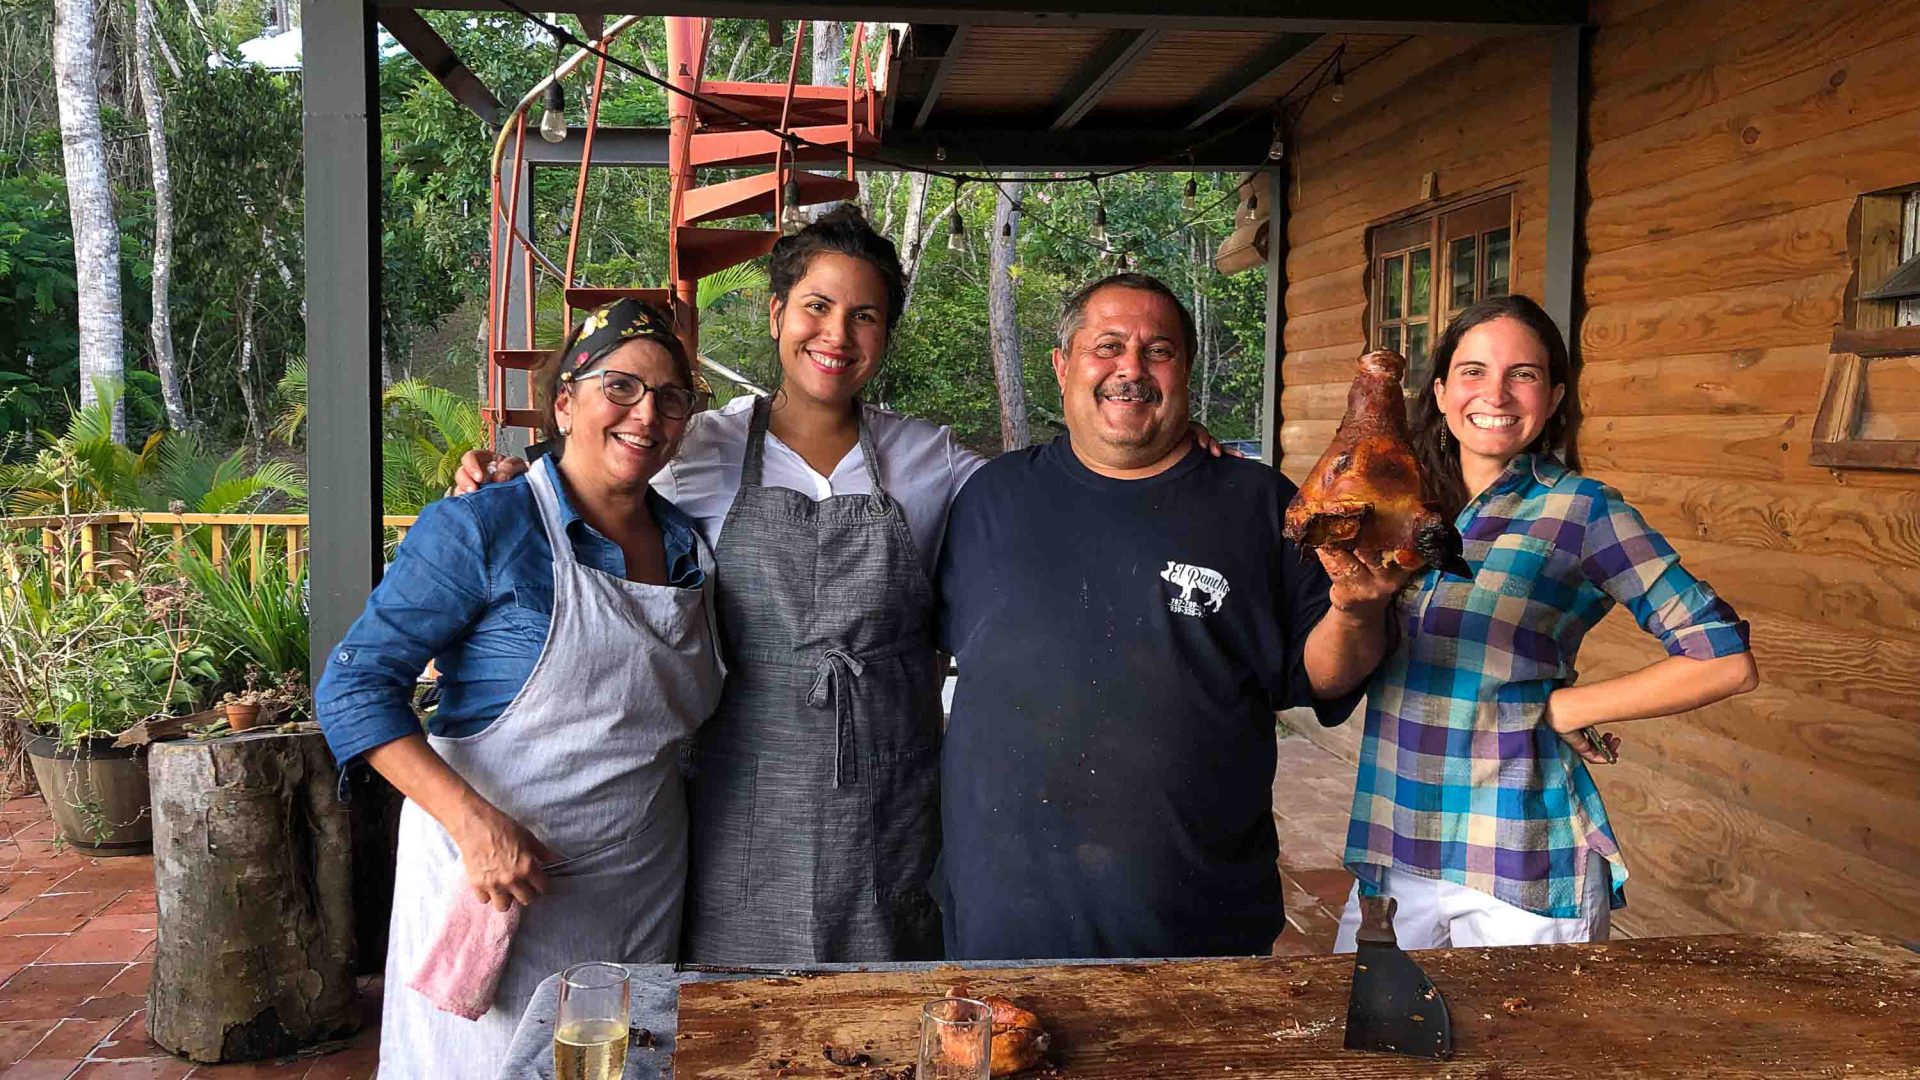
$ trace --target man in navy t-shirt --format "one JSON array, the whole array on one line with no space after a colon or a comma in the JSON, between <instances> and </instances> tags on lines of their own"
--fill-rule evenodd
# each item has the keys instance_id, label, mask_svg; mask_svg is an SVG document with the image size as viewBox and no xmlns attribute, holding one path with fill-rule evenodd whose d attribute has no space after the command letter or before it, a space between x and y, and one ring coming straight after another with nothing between
<instances>
[{"instance_id":1,"label":"man in navy t-shirt","mask_svg":"<svg viewBox=\"0 0 1920 1080\"><path fill-rule=\"evenodd\" d=\"M939 569L941 644L958 658L959 677L942 759L943 862L940 879L948 956L959 959L1265 954L1283 924L1270 793L1275 771L1275 709L1311 705L1328 725L1344 720L1386 647L1386 606L1406 575L1377 574L1343 552L1312 556L1282 539L1282 516L1295 487L1271 467L1198 451L1189 440L1187 380L1196 339L1191 317L1174 294L1151 276L1128 274L1097 281L1068 301L1054 358L1069 434L1048 445L1002 455L971 478L952 508Z\"/></svg>"}]
</instances>

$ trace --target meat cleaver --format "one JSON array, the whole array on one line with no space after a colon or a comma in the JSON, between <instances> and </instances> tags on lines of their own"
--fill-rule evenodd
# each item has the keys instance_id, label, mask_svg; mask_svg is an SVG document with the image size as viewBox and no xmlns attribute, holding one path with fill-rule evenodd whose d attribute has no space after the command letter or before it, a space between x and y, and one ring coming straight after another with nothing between
<instances>
[{"instance_id":1,"label":"meat cleaver","mask_svg":"<svg viewBox=\"0 0 1920 1080\"><path fill-rule=\"evenodd\" d=\"M1360 897L1362 922L1357 934L1357 951L1345 1033L1345 1048L1437 1059L1450 1059L1453 1049L1450 1017L1445 1000L1417 964L1397 944L1392 921L1397 904L1391 897Z\"/></svg>"}]
</instances>

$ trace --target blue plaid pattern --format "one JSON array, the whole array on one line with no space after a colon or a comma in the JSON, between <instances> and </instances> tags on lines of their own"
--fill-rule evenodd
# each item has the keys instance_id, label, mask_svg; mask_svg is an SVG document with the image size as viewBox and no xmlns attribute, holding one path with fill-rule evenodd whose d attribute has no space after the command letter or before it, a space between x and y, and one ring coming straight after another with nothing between
<instances>
[{"instance_id":1,"label":"blue plaid pattern","mask_svg":"<svg viewBox=\"0 0 1920 1080\"><path fill-rule=\"evenodd\" d=\"M1626 871L1604 807L1585 763L1543 721L1549 692L1574 681L1577 652L1585 636L1618 602L1673 655L1707 659L1747 651L1749 628L1708 586L1685 571L1673 549L1616 491L1543 455L1521 455L1457 519L1474 577L1470 582L1431 572L1397 599L1402 641L1369 685L1365 731L1344 860L1367 892L1377 892L1385 869L1456 882L1546 917L1576 917L1590 849L1608 861L1613 907L1623 906Z\"/></svg>"}]
</instances>

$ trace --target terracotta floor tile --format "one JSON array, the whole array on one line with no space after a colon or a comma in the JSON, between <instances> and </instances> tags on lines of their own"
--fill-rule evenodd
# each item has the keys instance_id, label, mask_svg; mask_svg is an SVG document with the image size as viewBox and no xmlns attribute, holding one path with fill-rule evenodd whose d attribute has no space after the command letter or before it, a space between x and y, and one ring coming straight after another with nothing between
<instances>
[{"instance_id":1,"label":"terracotta floor tile","mask_svg":"<svg viewBox=\"0 0 1920 1080\"><path fill-rule=\"evenodd\" d=\"M107 1062L93 1061L74 1074L74 1080L181 1080L193 1072L195 1066L191 1062L171 1057Z\"/></svg>"},{"instance_id":2,"label":"terracotta floor tile","mask_svg":"<svg viewBox=\"0 0 1920 1080\"><path fill-rule=\"evenodd\" d=\"M20 909L15 917L24 919L53 918L68 916L92 917L117 900L119 893L86 892L50 893L42 895Z\"/></svg>"},{"instance_id":3,"label":"terracotta floor tile","mask_svg":"<svg viewBox=\"0 0 1920 1080\"><path fill-rule=\"evenodd\" d=\"M36 934L69 934L84 925L89 917L79 914L63 915L43 915L37 916L17 915L0 921L0 933L9 936Z\"/></svg>"},{"instance_id":4,"label":"terracotta floor tile","mask_svg":"<svg viewBox=\"0 0 1920 1080\"><path fill-rule=\"evenodd\" d=\"M86 867L76 871L62 882L62 888L111 891L141 888L151 890L155 883L151 859L146 857L130 857L112 860L96 860Z\"/></svg>"},{"instance_id":5,"label":"terracotta floor tile","mask_svg":"<svg viewBox=\"0 0 1920 1080\"><path fill-rule=\"evenodd\" d=\"M107 914L97 915L88 920L83 928L84 932L133 930L151 932L156 929L156 920L153 913L140 913L138 914ZM7 928L4 922L0 922L0 933L6 932Z\"/></svg>"},{"instance_id":6,"label":"terracotta floor tile","mask_svg":"<svg viewBox=\"0 0 1920 1080\"><path fill-rule=\"evenodd\" d=\"M35 934L24 936L10 936L0 937L0 964L26 965L31 963L68 939L61 934Z\"/></svg>"},{"instance_id":7,"label":"terracotta floor tile","mask_svg":"<svg viewBox=\"0 0 1920 1080\"><path fill-rule=\"evenodd\" d=\"M126 1017L118 1028L102 1042L92 1055L96 1059L119 1059L155 1057L168 1053L151 1040L147 1029L144 1001L139 1001L136 1006L137 1011Z\"/></svg>"},{"instance_id":8,"label":"terracotta floor tile","mask_svg":"<svg viewBox=\"0 0 1920 1080\"><path fill-rule=\"evenodd\" d=\"M81 1067L82 1061L78 1059L35 1059L29 1058L15 1064L0 1075L5 1080L67 1080Z\"/></svg>"},{"instance_id":9,"label":"terracotta floor tile","mask_svg":"<svg viewBox=\"0 0 1920 1080\"><path fill-rule=\"evenodd\" d=\"M157 901L153 889L132 889L99 913L101 917L115 917L140 914L151 916L157 914Z\"/></svg>"},{"instance_id":10,"label":"terracotta floor tile","mask_svg":"<svg viewBox=\"0 0 1920 1080\"><path fill-rule=\"evenodd\" d=\"M38 995L51 996L66 994L77 1002L100 993L107 983L124 970L125 964L106 963L102 964L72 964L64 965L32 964L25 967L0 988L0 1000Z\"/></svg>"},{"instance_id":11,"label":"terracotta floor tile","mask_svg":"<svg viewBox=\"0 0 1920 1080\"><path fill-rule=\"evenodd\" d=\"M11 1022L35 1022L48 1025L76 1015L86 999L82 996L70 993L50 993L0 997L0 1020Z\"/></svg>"},{"instance_id":12,"label":"terracotta floor tile","mask_svg":"<svg viewBox=\"0 0 1920 1080\"><path fill-rule=\"evenodd\" d=\"M52 1060L84 1060L96 1046L124 1021L124 1017L104 1020L64 1019L27 1055L27 1060L38 1058Z\"/></svg>"},{"instance_id":13,"label":"terracotta floor tile","mask_svg":"<svg viewBox=\"0 0 1920 1080\"><path fill-rule=\"evenodd\" d=\"M10 893L0 893L0 920L11 916L21 908L31 901L34 897L22 896L15 897Z\"/></svg>"},{"instance_id":14,"label":"terracotta floor tile","mask_svg":"<svg viewBox=\"0 0 1920 1080\"><path fill-rule=\"evenodd\" d=\"M107 930L99 931L83 930L73 934L46 950L40 961L46 963L91 963L111 961L133 962L155 942L155 932L151 930Z\"/></svg>"},{"instance_id":15,"label":"terracotta floor tile","mask_svg":"<svg viewBox=\"0 0 1920 1080\"><path fill-rule=\"evenodd\" d=\"M9 1065L27 1055L52 1029L57 1021L49 1020L0 1022L0 1066Z\"/></svg>"},{"instance_id":16,"label":"terracotta floor tile","mask_svg":"<svg viewBox=\"0 0 1920 1080\"><path fill-rule=\"evenodd\" d=\"M31 900L54 887L63 875L54 872L23 868L18 870L5 871L5 895L11 899ZM6 866L6 852L0 848L0 867Z\"/></svg>"},{"instance_id":17,"label":"terracotta floor tile","mask_svg":"<svg viewBox=\"0 0 1920 1080\"><path fill-rule=\"evenodd\" d=\"M126 993L144 996L147 992L150 985L153 965L149 962L141 962L128 965L107 984L100 992L104 994Z\"/></svg>"},{"instance_id":18,"label":"terracotta floor tile","mask_svg":"<svg viewBox=\"0 0 1920 1080\"><path fill-rule=\"evenodd\" d=\"M70 1015L76 1018L89 1019L110 1019L124 1021L135 1013L145 1009L147 1002L144 994L119 993L103 993L89 998L78 1005Z\"/></svg>"}]
</instances>

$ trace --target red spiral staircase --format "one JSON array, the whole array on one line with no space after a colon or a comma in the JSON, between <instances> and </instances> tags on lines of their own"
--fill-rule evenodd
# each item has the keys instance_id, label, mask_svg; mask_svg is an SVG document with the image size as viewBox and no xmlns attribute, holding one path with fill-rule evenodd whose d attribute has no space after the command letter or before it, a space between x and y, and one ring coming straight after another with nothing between
<instances>
[{"instance_id":1,"label":"red spiral staircase","mask_svg":"<svg viewBox=\"0 0 1920 1080\"><path fill-rule=\"evenodd\" d=\"M555 71L556 79L589 57L595 66L563 264L546 257L513 220L512 208L519 206L529 108L546 85L537 86L510 115L496 145L491 204L494 242L490 254L486 422L490 443L502 428L539 429L538 411L508 407L508 372L522 372L532 402L532 373L548 353L535 347L536 305L532 274L544 273L563 285L561 311L550 314L564 335L572 330L574 313L629 296L668 310L690 355L699 357L697 289L700 278L768 254L780 234L777 229L713 227L706 223L769 213L780 223L790 195L797 205L827 204L857 196L855 154L877 147L884 110L873 66L864 62L864 25L855 30L845 86L798 84L807 22L795 24L788 77L784 83L708 81L703 73L713 23L708 18L668 17L666 23L669 80L679 89L700 96L702 102L668 92L670 185L667 282L651 285L607 285L580 281L576 273L586 188L607 61L583 51ZM638 19L629 18L586 29L599 51ZM521 341L506 341L516 273L522 276ZM755 171L702 185L699 170ZM510 145L512 168L504 174L500 167Z\"/></svg>"}]
</instances>

